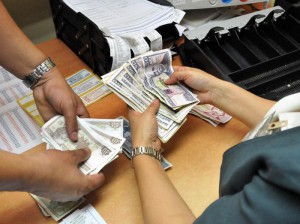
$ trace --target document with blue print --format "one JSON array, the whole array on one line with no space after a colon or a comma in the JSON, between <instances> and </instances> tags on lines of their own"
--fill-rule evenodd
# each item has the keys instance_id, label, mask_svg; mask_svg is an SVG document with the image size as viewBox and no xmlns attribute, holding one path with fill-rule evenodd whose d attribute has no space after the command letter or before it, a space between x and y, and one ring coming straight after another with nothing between
<instances>
[{"instance_id":1,"label":"document with blue print","mask_svg":"<svg viewBox=\"0 0 300 224\"><path fill-rule=\"evenodd\" d=\"M16 102L22 96L27 94L32 91L24 85L21 80L17 78L12 74L0 66L0 82L3 84L0 84L0 150L3 150L14 153L19 154L42 143L40 133L41 129L22 109Z\"/></svg>"},{"instance_id":2,"label":"document with blue print","mask_svg":"<svg viewBox=\"0 0 300 224\"><path fill-rule=\"evenodd\" d=\"M42 139L40 133L41 129L23 110L16 102L12 102L0 107L0 150L3 150L14 153L19 154L28 150L42 143Z\"/></svg>"}]
</instances>

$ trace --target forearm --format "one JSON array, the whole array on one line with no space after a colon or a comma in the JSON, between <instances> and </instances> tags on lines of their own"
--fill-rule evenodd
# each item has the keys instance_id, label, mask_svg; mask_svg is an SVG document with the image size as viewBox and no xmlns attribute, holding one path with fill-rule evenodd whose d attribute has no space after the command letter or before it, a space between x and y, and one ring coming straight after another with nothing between
<instances>
[{"instance_id":1,"label":"forearm","mask_svg":"<svg viewBox=\"0 0 300 224\"><path fill-rule=\"evenodd\" d=\"M1 49L0 58L0 65L5 68L13 74L22 79L23 79L26 74L28 74L42 62L47 58L23 33L16 24L8 13L3 4L1 0L0 1L0 45Z\"/></svg>"},{"instance_id":2,"label":"forearm","mask_svg":"<svg viewBox=\"0 0 300 224\"><path fill-rule=\"evenodd\" d=\"M0 190L3 191L24 191L26 187L25 188L26 183L25 180L27 176L27 172L29 164L23 159L23 156L7 152L0 150Z\"/></svg>"},{"instance_id":3,"label":"forearm","mask_svg":"<svg viewBox=\"0 0 300 224\"><path fill-rule=\"evenodd\" d=\"M212 98L212 104L216 106L232 116L236 118L251 128L255 127L256 124L262 120L264 116L267 112L276 102L270 100L264 99L249 92L243 89L238 86L228 82L220 81L217 88L215 88L214 95Z\"/></svg>"},{"instance_id":4,"label":"forearm","mask_svg":"<svg viewBox=\"0 0 300 224\"><path fill-rule=\"evenodd\" d=\"M151 223L155 224L160 223L168 224L181 223L179 224L187 223L191 224L195 220L195 216L194 216L169 179L160 163L155 159L149 156L145 155L139 155L134 158L133 163L137 182L139 189L141 201L144 220L144 223L151 224Z\"/></svg>"}]
</instances>

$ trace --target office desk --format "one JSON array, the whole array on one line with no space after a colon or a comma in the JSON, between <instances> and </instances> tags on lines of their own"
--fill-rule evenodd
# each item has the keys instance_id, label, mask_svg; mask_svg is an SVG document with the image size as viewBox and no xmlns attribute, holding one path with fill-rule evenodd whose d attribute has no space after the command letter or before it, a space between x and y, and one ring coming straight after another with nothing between
<instances>
[{"instance_id":1,"label":"office desk","mask_svg":"<svg viewBox=\"0 0 300 224\"><path fill-rule=\"evenodd\" d=\"M165 150L164 155L167 160L173 164L172 168L166 171L176 188L190 207L196 216L200 215L209 204L218 198L218 192L219 172L223 153L230 147L238 143L249 129L238 121L233 119L226 124L215 127L200 119L189 114L187 121L171 139L163 147ZM87 201L83 204L91 203L105 220L110 224L138 224L143 223L138 192L135 181L134 174L129 161L125 155L121 154L117 159L103 169L106 179L105 185L86 196ZM57 223L51 218L45 218L36 204L29 194L25 192L0 192L0 224L24 224ZM50 40L37 46L55 61L58 67L66 77L83 68L88 68L79 58L58 39ZM119 116L123 116L127 117L127 105L114 94L111 94L88 107L91 117L96 118L115 118ZM41 144L25 153L34 153L40 150L45 150L45 145ZM180 60L178 57L174 60L174 64L180 64ZM8 169L13 169L13 167L8 167Z\"/></svg>"}]
</instances>

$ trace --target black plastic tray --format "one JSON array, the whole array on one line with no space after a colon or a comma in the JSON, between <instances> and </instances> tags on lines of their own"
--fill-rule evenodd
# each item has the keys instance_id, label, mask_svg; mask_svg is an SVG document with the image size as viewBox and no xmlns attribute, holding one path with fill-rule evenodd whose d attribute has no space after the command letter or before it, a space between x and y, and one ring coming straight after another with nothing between
<instances>
[{"instance_id":1,"label":"black plastic tray","mask_svg":"<svg viewBox=\"0 0 300 224\"><path fill-rule=\"evenodd\" d=\"M185 44L180 48L186 65L197 67L206 71L222 79L232 82L257 95L270 99L277 100L287 95L300 91L300 9L299 5L293 5L277 18L273 16L275 12L271 12L263 21L258 24L254 21L261 15L256 15L250 19L246 26L241 29L236 27L228 30L228 33L220 34L213 28L202 41L185 39Z\"/></svg>"}]
</instances>

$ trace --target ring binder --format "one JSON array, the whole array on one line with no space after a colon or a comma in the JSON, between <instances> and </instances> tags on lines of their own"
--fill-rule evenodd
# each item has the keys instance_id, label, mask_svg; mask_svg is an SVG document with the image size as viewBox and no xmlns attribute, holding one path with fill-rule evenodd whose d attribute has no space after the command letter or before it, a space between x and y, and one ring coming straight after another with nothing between
<instances>
[{"instance_id":1,"label":"ring binder","mask_svg":"<svg viewBox=\"0 0 300 224\"><path fill-rule=\"evenodd\" d=\"M61 0L50 0L50 4L57 36L60 39L92 69L94 73L100 76L105 74L111 70L112 62L113 60L111 56L109 46L104 33L90 20L86 16L79 12L77 13ZM175 26L175 22L159 26L156 30L162 37L164 43L177 40L179 38L179 34ZM151 2L167 6L171 5L167 0L151 0ZM145 41L150 45L150 41L145 37ZM135 56L132 51L131 57Z\"/></svg>"}]
</instances>

